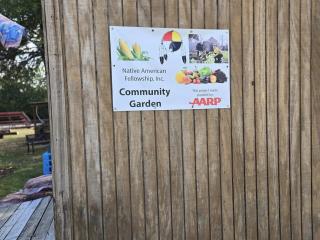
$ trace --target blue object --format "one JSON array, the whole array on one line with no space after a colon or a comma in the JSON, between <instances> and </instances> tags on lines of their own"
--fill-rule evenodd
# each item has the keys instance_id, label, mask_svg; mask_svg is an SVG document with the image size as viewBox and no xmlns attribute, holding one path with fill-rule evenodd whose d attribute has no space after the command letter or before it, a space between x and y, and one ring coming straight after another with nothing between
<instances>
[{"instance_id":1,"label":"blue object","mask_svg":"<svg viewBox=\"0 0 320 240\"><path fill-rule=\"evenodd\" d=\"M8 49L9 47L15 48L19 47L23 36L25 33L25 28L17 23L12 21L4 16L0 14L0 41L4 48Z\"/></svg>"},{"instance_id":2,"label":"blue object","mask_svg":"<svg viewBox=\"0 0 320 240\"><path fill-rule=\"evenodd\" d=\"M43 168L43 175L47 175L52 173L52 166L51 153L48 151L47 151L42 154Z\"/></svg>"}]
</instances>

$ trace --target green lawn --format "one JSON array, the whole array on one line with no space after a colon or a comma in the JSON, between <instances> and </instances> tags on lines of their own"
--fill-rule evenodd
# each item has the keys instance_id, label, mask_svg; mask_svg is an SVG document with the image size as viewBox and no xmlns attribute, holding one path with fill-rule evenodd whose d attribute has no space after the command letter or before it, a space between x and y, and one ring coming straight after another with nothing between
<instances>
[{"instance_id":1,"label":"green lawn","mask_svg":"<svg viewBox=\"0 0 320 240\"><path fill-rule=\"evenodd\" d=\"M223 62L228 62L229 56L229 51L222 51L223 57Z\"/></svg>"},{"instance_id":2,"label":"green lawn","mask_svg":"<svg viewBox=\"0 0 320 240\"><path fill-rule=\"evenodd\" d=\"M2 139L0 139L0 169L5 169L12 168L12 172L4 175L5 176L0 175L0 199L10 193L20 190L28 179L42 175L42 165L41 154L48 149L45 147L37 147L35 154L27 153L25 142L25 135L34 133L32 129L18 129L13 131L18 132L18 135L6 136Z\"/></svg>"}]
</instances>

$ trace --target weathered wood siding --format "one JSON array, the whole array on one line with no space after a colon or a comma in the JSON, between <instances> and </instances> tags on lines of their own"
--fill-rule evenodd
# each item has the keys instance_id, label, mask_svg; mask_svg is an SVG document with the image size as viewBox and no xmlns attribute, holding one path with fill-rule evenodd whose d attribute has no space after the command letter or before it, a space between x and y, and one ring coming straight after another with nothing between
<instances>
[{"instance_id":1,"label":"weathered wood siding","mask_svg":"<svg viewBox=\"0 0 320 240\"><path fill-rule=\"evenodd\" d=\"M47 59L52 127L52 147L54 159L55 225L57 239L200 239L320 239L320 13L320 0L64 0L42 0L45 26ZM196 28L229 28L231 39L231 77L232 109L216 110L127 112L112 112L110 61L108 25Z\"/></svg>"}]
</instances>

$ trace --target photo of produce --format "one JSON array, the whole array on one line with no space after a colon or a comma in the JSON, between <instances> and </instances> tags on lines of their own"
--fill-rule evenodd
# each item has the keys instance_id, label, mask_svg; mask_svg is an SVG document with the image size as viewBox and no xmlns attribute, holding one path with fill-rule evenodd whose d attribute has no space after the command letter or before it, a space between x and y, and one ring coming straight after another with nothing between
<instances>
[{"instance_id":1,"label":"photo of produce","mask_svg":"<svg viewBox=\"0 0 320 240\"><path fill-rule=\"evenodd\" d=\"M227 36L223 34L219 36L211 36L207 38L198 34L189 34L189 55L190 63L205 63L209 64L216 63L228 63L229 53L229 49Z\"/></svg>"},{"instance_id":2,"label":"photo of produce","mask_svg":"<svg viewBox=\"0 0 320 240\"><path fill-rule=\"evenodd\" d=\"M219 69L212 71L210 67L202 67L201 69L197 70L186 70L188 69L181 70L176 73L176 82L179 84L199 84L218 83L223 83L227 81L227 77L225 73Z\"/></svg>"},{"instance_id":3,"label":"photo of produce","mask_svg":"<svg viewBox=\"0 0 320 240\"><path fill-rule=\"evenodd\" d=\"M164 34L161 40L161 43L159 49L159 59L161 64L168 60L168 53L172 53L180 51L181 57L183 63L186 63L186 52L182 39L181 34L176 31L169 31Z\"/></svg>"},{"instance_id":4,"label":"photo of produce","mask_svg":"<svg viewBox=\"0 0 320 240\"><path fill-rule=\"evenodd\" d=\"M135 43L133 44L131 50L128 45L123 39L119 39L119 44L117 49L118 53L119 60L128 61L146 61L150 60L150 58L145 51L142 51L141 46L137 43Z\"/></svg>"}]
</instances>

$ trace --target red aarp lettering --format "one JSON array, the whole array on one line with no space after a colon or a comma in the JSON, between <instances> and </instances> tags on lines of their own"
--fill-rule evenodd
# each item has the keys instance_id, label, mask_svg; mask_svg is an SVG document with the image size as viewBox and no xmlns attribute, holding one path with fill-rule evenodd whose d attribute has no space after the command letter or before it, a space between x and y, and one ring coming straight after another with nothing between
<instances>
[{"instance_id":1,"label":"red aarp lettering","mask_svg":"<svg viewBox=\"0 0 320 240\"><path fill-rule=\"evenodd\" d=\"M222 99L220 97L216 97L214 98L194 98L192 102L190 102L188 103L192 105L193 108L194 106L195 105L200 106L217 105L221 102Z\"/></svg>"}]
</instances>

